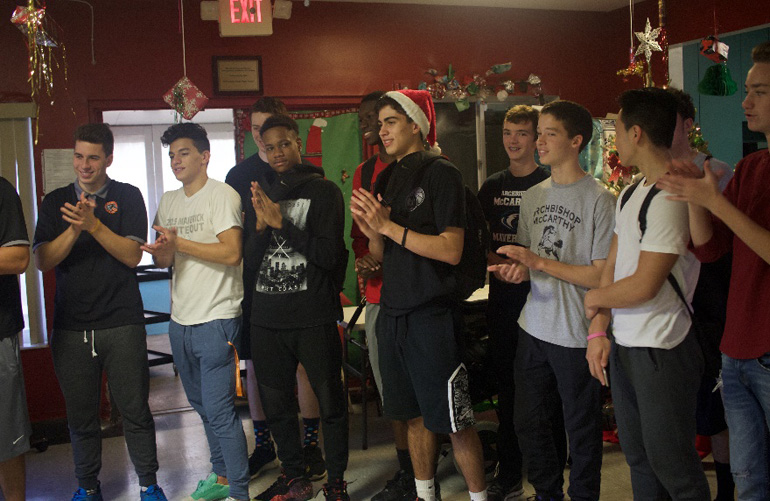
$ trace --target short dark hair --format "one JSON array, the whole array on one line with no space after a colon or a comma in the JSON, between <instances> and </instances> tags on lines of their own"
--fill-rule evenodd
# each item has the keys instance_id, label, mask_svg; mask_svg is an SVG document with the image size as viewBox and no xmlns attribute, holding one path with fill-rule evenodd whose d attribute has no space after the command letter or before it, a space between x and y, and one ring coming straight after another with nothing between
<instances>
[{"instance_id":1,"label":"short dark hair","mask_svg":"<svg viewBox=\"0 0 770 501\"><path fill-rule=\"evenodd\" d=\"M504 121L509 123L520 124L531 122L534 130L536 130L540 113L535 109L527 105L517 105L510 108L505 114Z\"/></svg>"},{"instance_id":2,"label":"short dark hair","mask_svg":"<svg viewBox=\"0 0 770 501\"><path fill-rule=\"evenodd\" d=\"M163 146L169 146L175 141L182 138L191 139L194 145L199 152L210 151L210 143L205 129L199 124L188 122L171 125L161 136L161 142Z\"/></svg>"},{"instance_id":3,"label":"short dark hair","mask_svg":"<svg viewBox=\"0 0 770 501\"><path fill-rule=\"evenodd\" d=\"M669 93L677 99L677 114L682 117L683 120L690 119L694 120L696 111L692 98L688 93L682 90L674 88L667 88Z\"/></svg>"},{"instance_id":4,"label":"short dark hair","mask_svg":"<svg viewBox=\"0 0 770 501\"><path fill-rule=\"evenodd\" d=\"M254 113L266 113L272 115L288 115L288 111L284 103L280 99L268 96L264 96L256 101L250 108L250 116Z\"/></svg>"},{"instance_id":5,"label":"short dark hair","mask_svg":"<svg viewBox=\"0 0 770 501\"><path fill-rule=\"evenodd\" d=\"M574 102L563 100L558 100L547 104L540 110L540 115L551 115L562 123L570 139L580 134L582 140L579 149L581 153L591 140L593 133L593 120L591 114L586 108L579 104Z\"/></svg>"},{"instance_id":6,"label":"short dark hair","mask_svg":"<svg viewBox=\"0 0 770 501\"><path fill-rule=\"evenodd\" d=\"M639 126L650 139L655 146L667 148L671 147L675 131L678 105L677 99L670 93L662 88L647 88L630 90L623 93L618 99L621 110L621 120L626 130L635 125Z\"/></svg>"},{"instance_id":7,"label":"short dark hair","mask_svg":"<svg viewBox=\"0 0 770 501\"><path fill-rule=\"evenodd\" d=\"M408 123L413 123L412 119L406 112L400 103L391 97L386 96L388 95L384 95L380 98L379 98L375 106L376 111L378 114L383 107L389 106L393 108L396 112L405 116Z\"/></svg>"},{"instance_id":8,"label":"short dark hair","mask_svg":"<svg viewBox=\"0 0 770 501\"><path fill-rule=\"evenodd\" d=\"M273 115L265 120L265 121L260 129L260 135L264 136L265 133L269 130L276 127L284 127L298 134L299 132L299 128L297 122L287 115Z\"/></svg>"},{"instance_id":9,"label":"short dark hair","mask_svg":"<svg viewBox=\"0 0 770 501\"><path fill-rule=\"evenodd\" d=\"M752 61L755 63L770 63L770 41L766 41L755 46L752 50Z\"/></svg>"},{"instance_id":10,"label":"short dark hair","mask_svg":"<svg viewBox=\"0 0 770 501\"><path fill-rule=\"evenodd\" d=\"M75 142L80 141L102 145L105 155L108 157L113 154L114 148L114 137L109 125L105 123L90 123L79 126L75 131L73 137Z\"/></svg>"},{"instance_id":11,"label":"short dark hair","mask_svg":"<svg viewBox=\"0 0 770 501\"><path fill-rule=\"evenodd\" d=\"M360 104L362 105L367 102L375 102L385 95L385 91L378 91L380 90L371 92L363 97Z\"/></svg>"}]
</instances>

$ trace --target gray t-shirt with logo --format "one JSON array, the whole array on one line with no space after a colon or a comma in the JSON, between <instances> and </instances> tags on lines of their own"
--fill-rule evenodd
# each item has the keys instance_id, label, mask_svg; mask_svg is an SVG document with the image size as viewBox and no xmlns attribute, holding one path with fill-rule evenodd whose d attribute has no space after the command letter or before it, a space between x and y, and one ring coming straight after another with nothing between
<instances>
[{"instance_id":1,"label":"gray t-shirt with logo","mask_svg":"<svg viewBox=\"0 0 770 501\"><path fill-rule=\"evenodd\" d=\"M539 256L572 265L588 266L595 260L604 260L608 257L614 226L614 208L616 200L611 193L603 188L590 176L586 175L577 182L566 185L555 184L550 178L529 189L522 197L517 237L518 242ZM583 300L587 289L580 287L538 271L530 270L531 290L519 320L520 327L535 338L560 346L574 348L585 348L589 323L584 314Z\"/></svg>"}]
</instances>

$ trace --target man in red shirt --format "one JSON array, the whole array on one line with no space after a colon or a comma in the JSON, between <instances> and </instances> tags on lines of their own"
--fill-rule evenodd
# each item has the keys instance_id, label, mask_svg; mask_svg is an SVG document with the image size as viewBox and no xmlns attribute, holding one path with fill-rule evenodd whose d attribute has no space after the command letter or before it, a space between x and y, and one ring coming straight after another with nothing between
<instances>
[{"instance_id":1,"label":"man in red shirt","mask_svg":"<svg viewBox=\"0 0 770 501\"><path fill-rule=\"evenodd\" d=\"M660 188L676 194L673 198L688 201L693 251L701 261L710 262L729 251L733 251L732 273L728 298L726 325L720 348L722 352L723 397L730 434L730 451L732 470L740 499L770 499L769 475L765 426L770 418L770 315L770 224L770 155L766 149L745 157L736 167L734 176L722 194L718 187L718 177L709 169L707 161L703 174L694 164L675 161L671 169L673 175L665 177L657 183ZM745 79L746 97L742 104L749 130L762 133L770 140L770 41L755 46L752 52L753 65Z\"/></svg>"}]
</instances>

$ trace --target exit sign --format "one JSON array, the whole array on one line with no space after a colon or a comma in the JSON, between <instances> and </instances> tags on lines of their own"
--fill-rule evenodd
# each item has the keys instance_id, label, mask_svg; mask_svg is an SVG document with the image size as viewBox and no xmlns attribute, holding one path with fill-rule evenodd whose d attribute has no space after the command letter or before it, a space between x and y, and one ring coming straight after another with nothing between
<instances>
[{"instance_id":1,"label":"exit sign","mask_svg":"<svg viewBox=\"0 0 770 501\"><path fill-rule=\"evenodd\" d=\"M219 0L219 24L221 37L250 36L272 35L272 9L270 0Z\"/></svg>"}]
</instances>

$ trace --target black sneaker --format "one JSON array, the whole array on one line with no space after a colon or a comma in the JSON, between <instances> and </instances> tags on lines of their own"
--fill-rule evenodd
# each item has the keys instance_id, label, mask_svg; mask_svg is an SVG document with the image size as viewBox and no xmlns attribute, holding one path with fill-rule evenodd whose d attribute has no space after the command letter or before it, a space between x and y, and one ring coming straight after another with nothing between
<instances>
[{"instance_id":1,"label":"black sneaker","mask_svg":"<svg viewBox=\"0 0 770 501\"><path fill-rule=\"evenodd\" d=\"M346 489L347 482L338 480L324 484L323 489L324 496L326 501L351 501Z\"/></svg>"},{"instance_id":2,"label":"black sneaker","mask_svg":"<svg viewBox=\"0 0 770 501\"><path fill-rule=\"evenodd\" d=\"M488 501L512 501L519 498L524 495L524 491L521 480L516 485L503 479L495 478L489 485L487 489L487 497Z\"/></svg>"},{"instance_id":3,"label":"black sneaker","mask_svg":"<svg viewBox=\"0 0 770 501\"><path fill-rule=\"evenodd\" d=\"M256 496L253 500L260 501L270 501L274 496L288 492L287 479L285 474L281 473L274 483L264 491Z\"/></svg>"},{"instance_id":4,"label":"black sneaker","mask_svg":"<svg viewBox=\"0 0 770 501\"><path fill-rule=\"evenodd\" d=\"M271 444L270 446L256 447L248 460L250 478L254 478L265 467L273 463L276 459L276 455L274 447Z\"/></svg>"},{"instance_id":5,"label":"black sneaker","mask_svg":"<svg viewBox=\"0 0 770 501\"><path fill-rule=\"evenodd\" d=\"M412 498L416 498L415 483L414 476L405 470L398 470L392 479L387 481L385 487L381 491L371 498L371 501L398 501L404 499L405 495L411 494Z\"/></svg>"},{"instance_id":6,"label":"black sneaker","mask_svg":"<svg viewBox=\"0 0 770 501\"><path fill-rule=\"evenodd\" d=\"M313 498L313 490L312 483L304 477L299 477L292 479L288 479L285 474L281 474L275 482L267 489L253 499L260 501L304 501Z\"/></svg>"},{"instance_id":7,"label":"black sneaker","mask_svg":"<svg viewBox=\"0 0 770 501\"><path fill-rule=\"evenodd\" d=\"M325 463L321 449L317 446L310 445L303 448L304 460L306 472L305 477L312 481L317 481L323 479L327 474Z\"/></svg>"}]
</instances>

